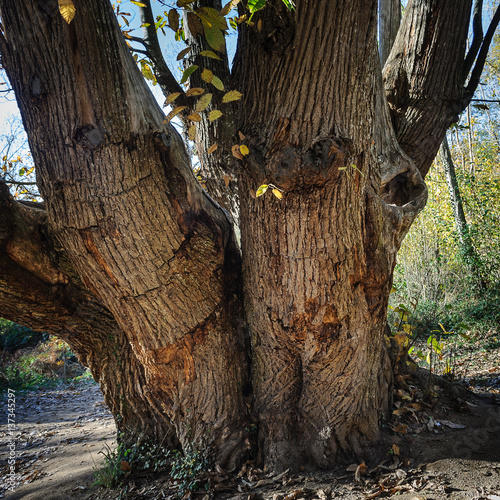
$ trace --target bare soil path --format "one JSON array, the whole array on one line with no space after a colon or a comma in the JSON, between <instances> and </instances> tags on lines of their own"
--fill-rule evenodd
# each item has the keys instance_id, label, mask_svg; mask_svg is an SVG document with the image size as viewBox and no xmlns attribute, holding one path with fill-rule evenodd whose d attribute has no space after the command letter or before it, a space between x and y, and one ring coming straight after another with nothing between
<instances>
[{"instance_id":1,"label":"bare soil path","mask_svg":"<svg viewBox=\"0 0 500 500\"><path fill-rule=\"evenodd\" d=\"M471 396L465 400L440 393L441 389L434 387L437 394L433 404L420 403L418 391L403 391L398 408L418 407L418 412L403 411L400 419L387 424L377 454L367 457L366 464L354 464L319 474L310 473L273 475L254 468L249 464L241 471L228 474L220 469L207 474L205 480L211 488L183 498L259 500L357 499L392 498L403 500L500 500L500 367L491 364L481 375L482 384L490 388L480 396ZM137 475L128 482L126 490L107 490L94 485L94 468L101 465L103 457L99 452L107 446L116 446L114 421L104 404L98 386L90 381L73 386L18 395L16 399L16 452L20 483L13 492L7 490L9 433L4 425L0 434L0 499L52 500L148 499L179 498L178 487L165 475Z\"/></svg>"},{"instance_id":2,"label":"bare soil path","mask_svg":"<svg viewBox=\"0 0 500 500\"><path fill-rule=\"evenodd\" d=\"M14 492L8 490L7 475L10 436L5 425L5 411L2 415L0 438L0 468L2 475L0 479L0 498L36 500L87 498L90 493L98 491L97 487L93 487L94 477L93 468L100 465L103 456L99 452L105 445L116 446L116 429L114 421L104 402L98 386L92 382L80 382L78 385L49 390L29 392L24 395L17 395L15 413L17 432L15 443L17 478L20 484L14 488Z\"/></svg>"}]
</instances>

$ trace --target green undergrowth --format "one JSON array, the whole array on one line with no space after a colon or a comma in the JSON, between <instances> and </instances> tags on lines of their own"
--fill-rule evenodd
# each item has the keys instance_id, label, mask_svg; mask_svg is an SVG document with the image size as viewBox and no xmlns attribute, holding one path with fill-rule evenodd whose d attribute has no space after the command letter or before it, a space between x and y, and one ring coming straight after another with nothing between
<instances>
[{"instance_id":1,"label":"green undergrowth","mask_svg":"<svg viewBox=\"0 0 500 500\"><path fill-rule=\"evenodd\" d=\"M95 484L107 488L120 488L124 493L127 488L127 480L141 472L156 473L162 473L167 474L180 499L188 492L194 492L204 488L208 485L200 478L209 466L209 461L206 455L198 451L187 450L184 454L178 450L170 450L156 444L146 441L140 441L129 446L121 443L114 449L106 445L105 449L100 452L104 458L102 464L94 467Z\"/></svg>"},{"instance_id":2,"label":"green undergrowth","mask_svg":"<svg viewBox=\"0 0 500 500\"><path fill-rule=\"evenodd\" d=\"M389 322L392 327L399 315L393 311L400 306L407 308L410 313L409 321L412 327L413 336L424 338L432 332L437 330L441 331L443 326L447 332L460 333L467 333L468 336L477 340L483 336L487 337L492 331L497 332L500 328L500 285L489 289L465 292L455 296L451 299L444 297L439 300L424 300L418 301L408 297L396 290L391 296L389 314Z\"/></svg>"},{"instance_id":3,"label":"green undergrowth","mask_svg":"<svg viewBox=\"0 0 500 500\"><path fill-rule=\"evenodd\" d=\"M54 387L62 383L70 383L91 379L90 373L79 363L67 344L54 336L33 331L0 318L0 340L2 347L0 355L0 391L11 389L18 391L34 390L47 387Z\"/></svg>"}]
</instances>

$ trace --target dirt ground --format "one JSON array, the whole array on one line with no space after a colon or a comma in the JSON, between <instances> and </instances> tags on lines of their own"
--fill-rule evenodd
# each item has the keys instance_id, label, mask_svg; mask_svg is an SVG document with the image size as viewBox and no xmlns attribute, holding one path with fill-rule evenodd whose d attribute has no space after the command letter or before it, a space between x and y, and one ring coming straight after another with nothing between
<instances>
[{"instance_id":1,"label":"dirt ground","mask_svg":"<svg viewBox=\"0 0 500 500\"><path fill-rule=\"evenodd\" d=\"M219 468L206 474L204 481L210 488L183 498L256 500L347 499L397 498L403 500L429 500L454 499L500 500L500 349L487 353L482 364L474 357L475 369L466 368L465 386L475 390L475 394L451 396L448 391L435 385L429 389L431 396L426 398L410 377L401 379L395 394L394 421L387 422L376 453L366 457L366 463L356 463L327 472L273 475L254 468L250 462L242 470L228 473ZM13 492L7 490L9 435L5 425L0 433L0 498L35 500L91 500L121 498L146 499L179 498L178 487L164 475L138 475L131 477L122 490L108 490L94 485L94 472L102 463L105 446L116 447L116 429L111 415L104 404L97 384L86 381L74 386L28 393L16 397L16 453L19 483ZM6 424L3 411L1 423Z\"/></svg>"}]
</instances>

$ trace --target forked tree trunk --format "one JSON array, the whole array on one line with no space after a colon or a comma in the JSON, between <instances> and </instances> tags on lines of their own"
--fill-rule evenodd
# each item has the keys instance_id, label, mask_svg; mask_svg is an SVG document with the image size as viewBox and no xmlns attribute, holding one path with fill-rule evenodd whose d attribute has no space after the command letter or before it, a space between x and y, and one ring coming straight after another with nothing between
<instances>
[{"instance_id":1,"label":"forked tree trunk","mask_svg":"<svg viewBox=\"0 0 500 500\"><path fill-rule=\"evenodd\" d=\"M184 145L152 98L127 49L108 0L79 0L75 19L68 26L59 15L57 0L0 0L2 62L15 90L37 168L40 190L47 204L47 231L72 265L45 288L52 293L73 280L87 308L61 301L58 318L73 323L70 332L85 330L84 336L64 336L96 373L114 414L126 417L121 428L186 448L208 449L222 466L235 467L248 455L250 419L258 425L258 446L261 462L278 469L306 464L326 467L349 455L362 456L366 445L377 437L380 414L387 411L392 378L384 337L387 302L397 250L410 225L427 200L424 176L451 120L462 106L463 62L470 0L414 0L410 5L384 73L392 117L386 101L377 46L377 0L297 1L297 10L289 12L281 0L273 0L253 17L253 26L241 25L232 82L245 95L234 115L237 122L230 138L231 120L200 134L199 145L217 139L226 153L237 142L250 148L237 173L242 237L242 259L227 214L204 193L193 177ZM14 308L9 292L16 278L7 275L0 291L0 309L29 322L22 307ZM256 199L255 192L261 184L274 184L283 194L281 201L270 191ZM30 261L11 251L8 258L33 274ZM203 166L213 173L225 167L223 156ZM103 331L99 318L109 318L110 331ZM215 186L211 189L223 203L226 194Z\"/></svg>"}]
</instances>

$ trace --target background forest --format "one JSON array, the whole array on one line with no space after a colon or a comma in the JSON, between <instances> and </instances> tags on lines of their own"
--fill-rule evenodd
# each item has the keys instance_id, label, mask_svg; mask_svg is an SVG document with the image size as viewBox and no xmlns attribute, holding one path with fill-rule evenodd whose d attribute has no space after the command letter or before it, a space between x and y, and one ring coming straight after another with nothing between
<instances>
[{"instance_id":1,"label":"background forest","mask_svg":"<svg viewBox=\"0 0 500 500\"><path fill-rule=\"evenodd\" d=\"M415 332L424 335L437 330L443 333L442 325L446 331L479 335L498 330L500 319L500 130L499 92L500 76L500 38L497 34L476 100L461 117L460 121L449 130L447 138L466 223L465 230L470 241L462 242L459 228L460 222L456 220L445 164L441 150L426 180L429 191L428 203L409 232L398 255L391 306L397 308L400 304L408 309Z\"/></svg>"}]
</instances>

